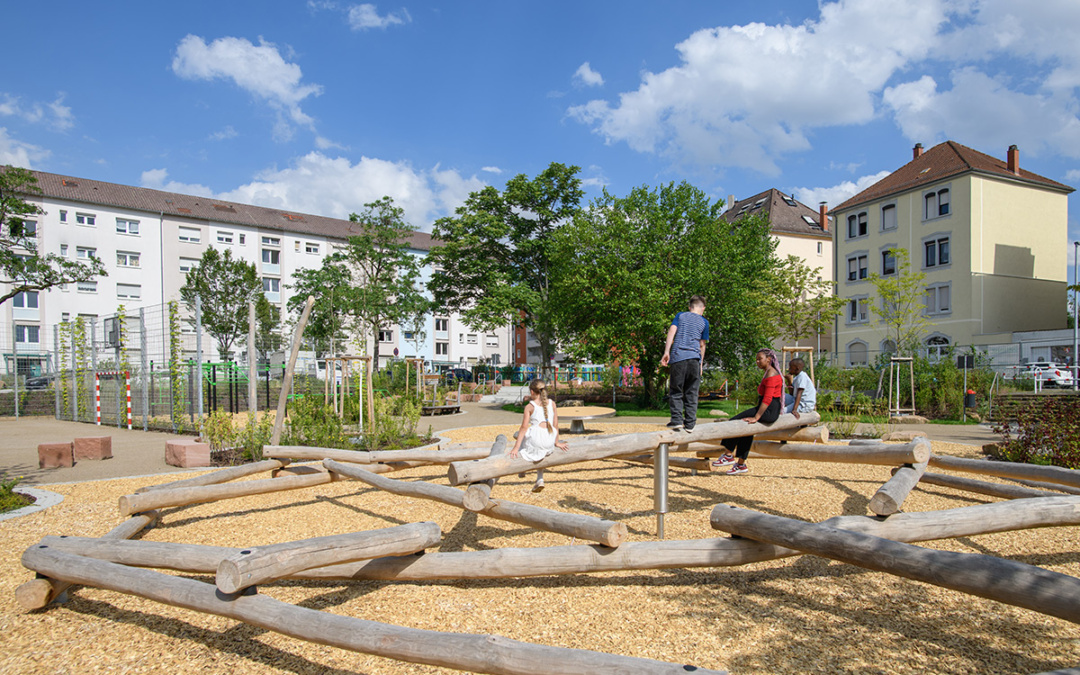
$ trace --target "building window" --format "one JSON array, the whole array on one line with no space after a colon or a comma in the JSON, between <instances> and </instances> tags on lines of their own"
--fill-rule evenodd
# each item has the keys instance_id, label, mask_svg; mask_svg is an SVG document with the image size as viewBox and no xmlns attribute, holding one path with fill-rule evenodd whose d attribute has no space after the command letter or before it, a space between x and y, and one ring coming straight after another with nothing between
<instances>
[{"instance_id":1,"label":"building window","mask_svg":"<svg viewBox=\"0 0 1080 675\"><path fill-rule=\"evenodd\" d=\"M117 251L117 265L121 267L129 267L136 268L140 267L140 253L133 252Z\"/></svg>"},{"instance_id":2,"label":"building window","mask_svg":"<svg viewBox=\"0 0 1080 675\"><path fill-rule=\"evenodd\" d=\"M96 217L94 214L82 213L76 212L76 223L83 226L92 227L96 227Z\"/></svg>"},{"instance_id":3,"label":"building window","mask_svg":"<svg viewBox=\"0 0 1080 675\"><path fill-rule=\"evenodd\" d=\"M865 254L857 254L848 257L848 281L857 281L866 279L868 276L868 256Z\"/></svg>"},{"instance_id":4,"label":"building window","mask_svg":"<svg viewBox=\"0 0 1080 675\"><path fill-rule=\"evenodd\" d=\"M848 217L848 238L854 238L867 235L868 231L867 223L868 223L866 211L857 214L853 214Z\"/></svg>"},{"instance_id":5,"label":"building window","mask_svg":"<svg viewBox=\"0 0 1080 675\"><path fill-rule=\"evenodd\" d=\"M23 309L35 309L39 307L39 293L36 291L23 291L25 292L20 292L13 296L13 307Z\"/></svg>"},{"instance_id":6,"label":"building window","mask_svg":"<svg viewBox=\"0 0 1080 675\"><path fill-rule=\"evenodd\" d=\"M245 245L246 241L246 235L242 233L238 235L238 243L241 245Z\"/></svg>"},{"instance_id":7,"label":"building window","mask_svg":"<svg viewBox=\"0 0 1080 675\"><path fill-rule=\"evenodd\" d=\"M135 235L139 235L139 221L116 218L116 232L122 234Z\"/></svg>"},{"instance_id":8,"label":"building window","mask_svg":"<svg viewBox=\"0 0 1080 675\"><path fill-rule=\"evenodd\" d=\"M928 220L948 215L950 214L950 192L948 188L944 188L936 191L931 191L924 194L924 220Z\"/></svg>"},{"instance_id":9,"label":"building window","mask_svg":"<svg viewBox=\"0 0 1080 675\"><path fill-rule=\"evenodd\" d=\"M180 272L183 274L187 274L194 268L198 265L199 261L197 259L183 258L179 258L179 264Z\"/></svg>"},{"instance_id":10,"label":"building window","mask_svg":"<svg viewBox=\"0 0 1080 675\"><path fill-rule=\"evenodd\" d=\"M29 220L13 218L10 222L10 233L12 237L35 237L37 233L37 222L33 220Z\"/></svg>"},{"instance_id":11,"label":"building window","mask_svg":"<svg viewBox=\"0 0 1080 675\"><path fill-rule=\"evenodd\" d=\"M141 285L121 284L117 284L117 297L124 299L141 299Z\"/></svg>"},{"instance_id":12,"label":"building window","mask_svg":"<svg viewBox=\"0 0 1080 675\"><path fill-rule=\"evenodd\" d=\"M466 335L466 343L469 344L474 344L472 345L478 344L478 335L470 333Z\"/></svg>"},{"instance_id":13,"label":"building window","mask_svg":"<svg viewBox=\"0 0 1080 675\"><path fill-rule=\"evenodd\" d=\"M864 366L868 364L868 348L867 344L861 341L856 341L848 344L849 365L855 366L859 365Z\"/></svg>"},{"instance_id":14,"label":"building window","mask_svg":"<svg viewBox=\"0 0 1080 675\"><path fill-rule=\"evenodd\" d=\"M817 242L817 254L822 256L823 252L823 242Z\"/></svg>"},{"instance_id":15,"label":"building window","mask_svg":"<svg viewBox=\"0 0 1080 675\"><path fill-rule=\"evenodd\" d=\"M447 342L435 342L435 354L438 356L447 356L449 343Z\"/></svg>"},{"instance_id":16,"label":"building window","mask_svg":"<svg viewBox=\"0 0 1080 675\"><path fill-rule=\"evenodd\" d=\"M85 293L97 293L97 281L81 281L77 283L77 291Z\"/></svg>"},{"instance_id":17,"label":"building window","mask_svg":"<svg viewBox=\"0 0 1080 675\"><path fill-rule=\"evenodd\" d=\"M279 237L262 236L261 241L264 246L280 247L281 242Z\"/></svg>"},{"instance_id":18,"label":"building window","mask_svg":"<svg viewBox=\"0 0 1080 675\"><path fill-rule=\"evenodd\" d=\"M435 318L435 330L437 331L444 332L448 331L449 322L449 318Z\"/></svg>"},{"instance_id":19,"label":"building window","mask_svg":"<svg viewBox=\"0 0 1080 675\"><path fill-rule=\"evenodd\" d=\"M274 278L263 277L262 280L264 292L271 293L280 293L280 279Z\"/></svg>"},{"instance_id":20,"label":"building window","mask_svg":"<svg viewBox=\"0 0 1080 675\"><path fill-rule=\"evenodd\" d=\"M898 225L896 204L890 204L882 207L881 212L881 229L884 231L892 230L896 229Z\"/></svg>"},{"instance_id":21,"label":"building window","mask_svg":"<svg viewBox=\"0 0 1080 675\"><path fill-rule=\"evenodd\" d=\"M951 312L951 284L939 284L928 287L926 292L925 301L927 315L936 315L945 314Z\"/></svg>"},{"instance_id":22,"label":"building window","mask_svg":"<svg viewBox=\"0 0 1080 675\"><path fill-rule=\"evenodd\" d=\"M318 254L320 247L318 243L306 242L305 245L305 252L309 254Z\"/></svg>"},{"instance_id":23,"label":"building window","mask_svg":"<svg viewBox=\"0 0 1080 675\"><path fill-rule=\"evenodd\" d=\"M280 261L280 251L278 250L263 249L261 253L263 263L277 265Z\"/></svg>"},{"instance_id":24,"label":"building window","mask_svg":"<svg viewBox=\"0 0 1080 675\"><path fill-rule=\"evenodd\" d=\"M60 255L63 257L67 257L68 253L68 245L66 244L61 244L60 247Z\"/></svg>"},{"instance_id":25,"label":"building window","mask_svg":"<svg viewBox=\"0 0 1080 675\"><path fill-rule=\"evenodd\" d=\"M465 334L463 333L459 333L459 344L464 344L464 340Z\"/></svg>"},{"instance_id":26,"label":"building window","mask_svg":"<svg viewBox=\"0 0 1080 675\"><path fill-rule=\"evenodd\" d=\"M228 231L218 231L217 234L216 239L219 244L228 245L233 244L233 233Z\"/></svg>"},{"instance_id":27,"label":"building window","mask_svg":"<svg viewBox=\"0 0 1080 675\"><path fill-rule=\"evenodd\" d=\"M294 248L295 252L300 252L301 242L298 240L294 242Z\"/></svg>"},{"instance_id":28,"label":"building window","mask_svg":"<svg viewBox=\"0 0 1080 675\"><path fill-rule=\"evenodd\" d=\"M66 223L67 221L67 211L65 210L60 210L59 213L59 219L61 223Z\"/></svg>"},{"instance_id":29,"label":"building window","mask_svg":"<svg viewBox=\"0 0 1080 675\"><path fill-rule=\"evenodd\" d=\"M40 327L35 325L15 325L16 343L27 345L40 343Z\"/></svg>"},{"instance_id":30,"label":"building window","mask_svg":"<svg viewBox=\"0 0 1080 675\"><path fill-rule=\"evenodd\" d=\"M197 228L194 228L179 226L179 241L191 243L201 243L201 230Z\"/></svg>"},{"instance_id":31,"label":"building window","mask_svg":"<svg viewBox=\"0 0 1080 675\"><path fill-rule=\"evenodd\" d=\"M928 360L935 362L948 355L950 348L950 341L948 337L940 335L934 335L926 339L925 343L927 348L927 356Z\"/></svg>"},{"instance_id":32,"label":"building window","mask_svg":"<svg viewBox=\"0 0 1080 675\"><path fill-rule=\"evenodd\" d=\"M856 298L849 300L848 315L848 324L865 323L869 322L868 304L868 300L865 298Z\"/></svg>"},{"instance_id":33,"label":"building window","mask_svg":"<svg viewBox=\"0 0 1080 675\"><path fill-rule=\"evenodd\" d=\"M76 252L76 257L79 259L91 259L96 258L96 249L87 247L77 247Z\"/></svg>"},{"instance_id":34,"label":"building window","mask_svg":"<svg viewBox=\"0 0 1080 675\"><path fill-rule=\"evenodd\" d=\"M892 275L896 273L896 257L892 249L881 252L881 272L882 276Z\"/></svg>"},{"instance_id":35,"label":"building window","mask_svg":"<svg viewBox=\"0 0 1080 675\"><path fill-rule=\"evenodd\" d=\"M412 331L403 331L402 336L404 340L410 341L414 339L414 332Z\"/></svg>"},{"instance_id":36,"label":"building window","mask_svg":"<svg viewBox=\"0 0 1080 675\"><path fill-rule=\"evenodd\" d=\"M881 349L882 353L887 354L895 354L897 350L895 342L890 339L885 339L881 344Z\"/></svg>"},{"instance_id":37,"label":"building window","mask_svg":"<svg viewBox=\"0 0 1080 675\"><path fill-rule=\"evenodd\" d=\"M937 237L924 242L924 267L928 268L947 265L951 263L951 254L949 237Z\"/></svg>"},{"instance_id":38,"label":"building window","mask_svg":"<svg viewBox=\"0 0 1080 675\"><path fill-rule=\"evenodd\" d=\"M393 330L380 330L378 334L378 341L384 343L388 343L393 342Z\"/></svg>"},{"instance_id":39,"label":"building window","mask_svg":"<svg viewBox=\"0 0 1080 675\"><path fill-rule=\"evenodd\" d=\"M489 334L486 337L486 346L491 347L499 347L499 340L497 335Z\"/></svg>"}]
</instances>

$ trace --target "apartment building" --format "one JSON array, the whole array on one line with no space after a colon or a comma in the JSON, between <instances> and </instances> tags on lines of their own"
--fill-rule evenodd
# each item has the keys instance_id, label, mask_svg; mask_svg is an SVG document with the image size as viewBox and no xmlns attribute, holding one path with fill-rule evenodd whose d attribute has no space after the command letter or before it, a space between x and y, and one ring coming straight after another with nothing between
<instances>
[{"instance_id":1,"label":"apartment building","mask_svg":"<svg viewBox=\"0 0 1080 675\"><path fill-rule=\"evenodd\" d=\"M954 345L985 345L1011 342L1011 332L1064 328L1066 323L1067 199L1073 188L1021 168L1018 148L1011 145L1004 161L949 140L924 152L921 143L914 147L912 160L877 183L834 208L835 271L839 295L849 301L845 314L837 321L837 342L842 364L867 364L877 353L896 349L870 309L876 301L871 273L887 276L897 273L897 262L890 249L907 250L913 271L925 273L924 313L933 326L921 339L926 354L937 355Z\"/></svg>"},{"instance_id":2,"label":"apartment building","mask_svg":"<svg viewBox=\"0 0 1080 675\"><path fill-rule=\"evenodd\" d=\"M39 250L74 259L99 258L109 274L94 281L39 292L21 293L0 308L0 335L12 336L20 373L37 373L47 369L51 327L80 316L88 319L114 315L121 304L129 311L178 299L187 274L209 247L225 250L257 267L267 299L284 310L290 295L291 277L297 270L320 267L324 258L347 243L348 236L358 234L357 225L345 220L34 171L41 194L24 195L26 201L36 204L45 212L27 226L35 229ZM510 353L510 330L482 334L465 327L456 314L438 313L428 318L423 334L414 334L391 325L369 339L367 353L371 353L374 340L380 340L380 366L394 356L425 358L437 366L466 366ZM429 234L414 231L409 240L410 253L424 259L434 244ZM6 370L11 371L15 363L7 346ZM424 268L425 282L431 270Z\"/></svg>"}]
</instances>

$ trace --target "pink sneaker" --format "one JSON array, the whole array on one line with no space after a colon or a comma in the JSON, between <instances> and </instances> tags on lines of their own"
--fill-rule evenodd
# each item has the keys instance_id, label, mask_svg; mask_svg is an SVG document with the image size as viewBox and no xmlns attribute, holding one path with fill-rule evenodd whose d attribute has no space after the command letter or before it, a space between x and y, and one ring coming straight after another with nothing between
<instances>
[{"instance_id":1,"label":"pink sneaker","mask_svg":"<svg viewBox=\"0 0 1080 675\"><path fill-rule=\"evenodd\" d=\"M719 458L711 463L713 467L717 467L718 468L730 465L735 464L737 460L734 456L729 453L726 453Z\"/></svg>"},{"instance_id":2,"label":"pink sneaker","mask_svg":"<svg viewBox=\"0 0 1080 675\"><path fill-rule=\"evenodd\" d=\"M726 475L735 475L748 473L748 467L744 464L733 464L730 469L725 472Z\"/></svg>"}]
</instances>

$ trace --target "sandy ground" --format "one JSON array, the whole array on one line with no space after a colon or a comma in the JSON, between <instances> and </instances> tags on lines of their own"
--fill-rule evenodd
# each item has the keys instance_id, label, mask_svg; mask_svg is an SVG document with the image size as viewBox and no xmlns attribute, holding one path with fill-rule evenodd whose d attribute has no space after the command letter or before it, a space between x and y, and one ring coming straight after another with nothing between
<instances>
[{"instance_id":1,"label":"sandy ground","mask_svg":"<svg viewBox=\"0 0 1080 675\"><path fill-rule=\"evenodd\" d=\"M478 581L384 582L283 582L260 587L260 593L309 608L409 627L502 636L524 641L657 659L743 673L1032 673L1080 665L1080 626L1025 610L809 555L739 567L595 573L570 576ZM14 588L33 577L19 562L21 552L47 534L99 536L121 522L116 500L141 486L176 478L161 476L44 486L65 496L63 503L36 514L0 523L6 552L0 555L0 619L6 646L0 653L0 673L351 673L388 674L453 672L303 642L231 621L94 588L74 589L66 605L26 613L14 602ZM564 545L579 542L422 500L394 496L349 480L302 490L164 510L162 525L143 534L145 540L250 546L429 520L438 523L444 535L439 552ZM840 514L867 514L868 499L889 476L888 468L773 460L751 460L751 474L735 477L671 470L667 540L716 537L707 520L713 506L723 503L816 522ZM531 493L532 476L501 478L492 496L627 523L631 542L656 539L652 468L612 460L557 467L546 472L547 489ZM1005 557L1080 577L1080 527L1069 527L996 534L925 544L932 548ZM904 506L907 511L943 510L995 500L930 486L914 491ZM516 429L515 423L449 432L451 440L487 440ZM425 467L394 474L390 477L447 484L445 468ZM934 452L976 457L976 448L938 442ZM589 424L606 433L656 429L655 425Z\"/></svg>"}]
</instances>

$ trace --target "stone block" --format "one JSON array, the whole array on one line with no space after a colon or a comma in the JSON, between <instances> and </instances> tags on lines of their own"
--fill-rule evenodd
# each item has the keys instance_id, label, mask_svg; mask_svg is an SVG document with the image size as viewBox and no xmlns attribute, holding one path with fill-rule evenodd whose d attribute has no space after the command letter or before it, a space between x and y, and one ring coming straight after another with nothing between
<instances>
[{"instance_id":1,"label":"stone block","mask_svg":"<svg viewBox=\"0 0 1080 675\"><path fill-rule=\"evenodd\" d=\"M165 460L168 465L186 468L211 466L210 445L195 440L179 439L166 442Z\"/></svg>"},{"instance_id":2,"label":"stone block","mask_svg":"<svg viewBox=\"0 0 1080 675\"><path fill-rule=\"evenodd\" d=\"M86 460L100 460L112 458L111 445L111 436L105 436L101 437L94 437L74 438L73 451L75 461Z\"/></svg>"},{"instance_id":3,"label":"stone block","mask_svg":"<svg viewBox=\"0 0 1080 675\"><path fill-rule=\"evenodd\" d=\"M716 417L720 418L725 419L729 418L731 416L726 412L718 409L714 409L709 411L709 415L712 417Z\"/></svg>"},{"instance_id":4,"label":"stone block","mask_svg":"<svg viewBox=\"0 0 1080 675\"><path fill-rule=\"evenodd\" d=\"M925 424L930 423L928 419L922 416L916 415L903 415L899 416L891 416L888 421L893 424Z\"/></svg>"},{"instance_id":5,"label":"stone block","mask_svg":"<svg viewBox=\"0 0 1080 675\"><path fill-rule=\"evenodd\" d=\"M910 442L917 438L927 438L928 436L925 432L919 431L895 431L884 434L881 438L882 441L893 441Z\"/></svg>"},{"instance_id":6,"label":"stone block","mask_svg":"<svg viewBox=\"0 0 1080 675\"><path fill-rule=\"evenodd\" d=\"M38 448L39 462L39 468L45 469L47 468L70 467L74 465L73 445L70 441L66 443L49 443L39 444Z\"/></svg>"}]
</instances>

